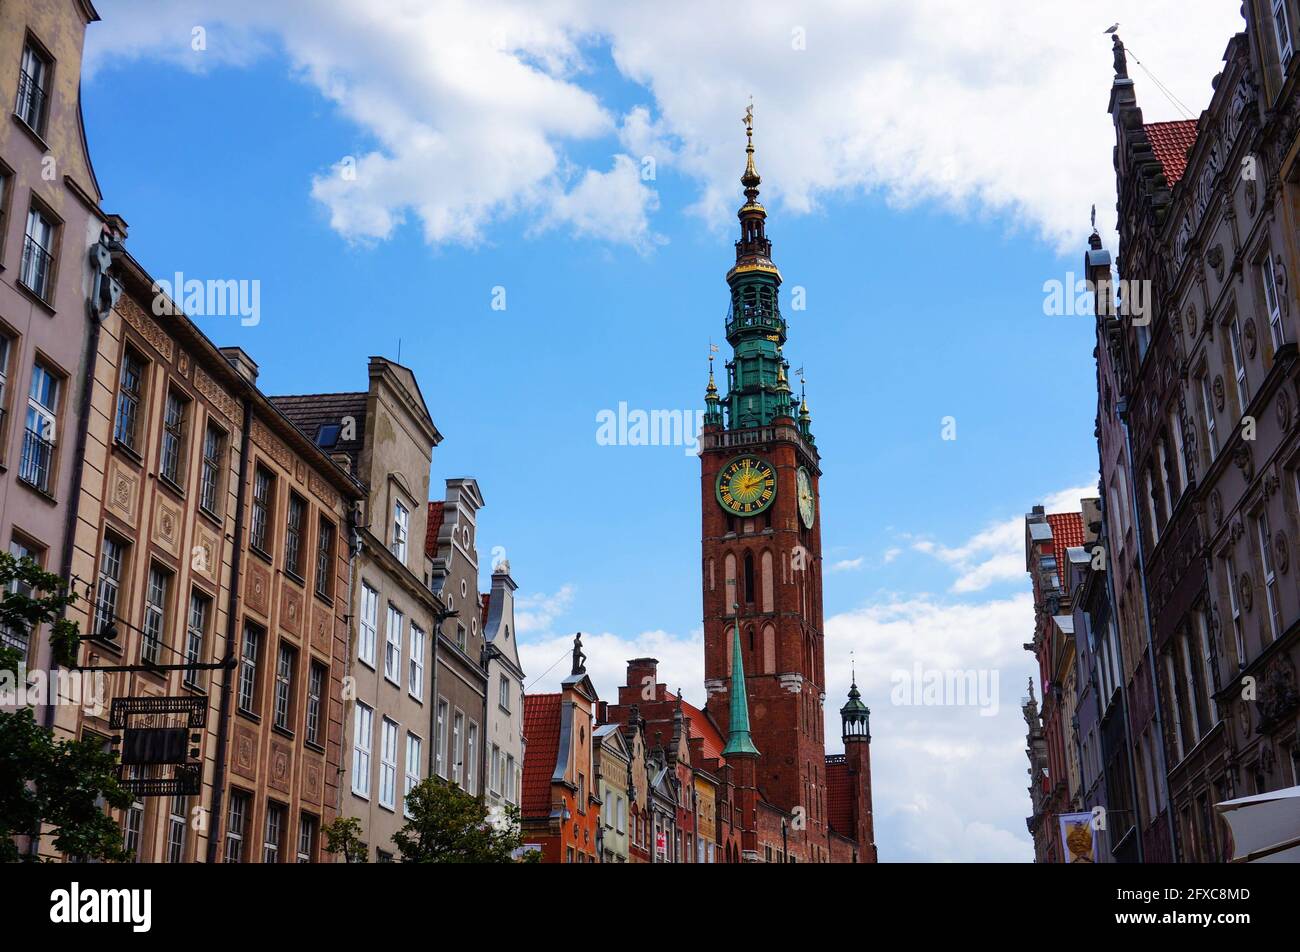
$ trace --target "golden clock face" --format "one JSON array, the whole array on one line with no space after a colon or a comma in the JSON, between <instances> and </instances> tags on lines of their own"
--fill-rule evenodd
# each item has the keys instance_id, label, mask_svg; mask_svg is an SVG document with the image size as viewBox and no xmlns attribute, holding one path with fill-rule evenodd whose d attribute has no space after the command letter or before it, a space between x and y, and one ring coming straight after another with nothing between
<instances>
[{"instance_id":1,"label":"golden clock face","mask_svg":"<svg viewBox=\"0 0 1300 952\"><path fill-rule=\"evenodd\" d=\"M805 526L809 528L813 526L815 515L815 501L811 478L806 468L800 467L797 472L797 492L799 513Z\"/></svg>"},{"instance_id":2,"label":"golden clock face","mask_svg":"<svg viewBox=\"0 0 1300 952\"><path fill-rule=\"evenodd\" d=\"M717 477L716 492L719 503L725 510L736 515L749 516L760 513L769 507L774 500L776 492L776 478L774 468L765 461L753 456L742 456L731 461L722 468Z\"/></svg>"}]
</instances>

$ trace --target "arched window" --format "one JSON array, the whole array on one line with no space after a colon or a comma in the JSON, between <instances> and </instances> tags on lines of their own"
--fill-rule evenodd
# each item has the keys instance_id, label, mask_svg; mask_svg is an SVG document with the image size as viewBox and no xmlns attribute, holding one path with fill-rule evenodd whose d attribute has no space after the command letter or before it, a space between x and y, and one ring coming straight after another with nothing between
<instances>
[{"instance_id":1,"label":"arched window","mask_svg":"<svg viewBox=\"0 0 1300 952\"><path fill-rule=\"evenodd\" d=\"M763 664L762 671L766 674L776 673L776 660L775 629L770 623L763 627Z\"/></svg>"},{"instance_id":2,"label":"arched window","mask_svg":"<svg viewBox=\"0 0 1300 952\"><path fill-rule=\"evenodd\" d=\"M762 553L762 564L761 579L762 583L761 602L761 609L764 613L773 611L774 603L774 572L773 555L769 550Z\"/></svg>"},{"instance_id":3,"label":"arched window","mask_svg":"<svg viewBox=\"0 0 1300 952\"><path fill-rule=\"evenodd\" d=\"M746 603L754 603L755 585L754 563L752 552L746 552L744 560L744 594Z\"/></svg>"},{"instance_id":4,"label":"arched window","mask_svg":"<svg viewBox=\"0 0 1300 952\"><path fill-rule=\"evenodd\" d=\"M735 590L736 576L736 559L733 553L727 553L724 562L725 583L724 594L725 600L724 615L730 616L733 611L733 602L738 601L738 594Z\"/></svg>"}]
</instances>

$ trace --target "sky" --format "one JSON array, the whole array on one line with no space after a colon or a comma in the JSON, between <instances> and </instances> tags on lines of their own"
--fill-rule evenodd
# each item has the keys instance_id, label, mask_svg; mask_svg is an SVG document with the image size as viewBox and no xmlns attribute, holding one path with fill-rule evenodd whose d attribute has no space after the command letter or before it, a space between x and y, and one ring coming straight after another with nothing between
<instances>
[{"instance_id":1,"label":"sky","mask_svg":"<svg viewBox=\"0 0 1300 952\"><path fill-rule=\"evenodd\" d=\"M753 96L756 157L790 333L785 356L803 370L823 471L828 753L836 751L851 662L871 713L875 837L882 861L1032 861L1022 696L1036 665L1022 646L1033 637L1033 612L1024 562L1023 514L1039 502L1061 512L1096 490L1091 318L1045 314L1045 285L1080 273L1093 204L1106 245L1115 249L1110 25L1118 20L1147 122L1183 118L1205 107L1229 37L1243 27L1237 2L1150 0L1098 3L823 2L610 4L599 0L311 0L97 0L103 20L89 27L83 83L85 125L105 208L129 222L128 248L156 277L259 282L258 319L209 315L198 322L218 345L240 345L257 361L268 394L363 390L371 354L411 366L445 442L434 451L433 481L473 476L486 498L478 535L483 568L506 556L519 587L518 631L531 690L555 690L574 631L582 631L595 686L612 697L630 657L657 656L661 678L702 704L699 461L690 445L615 445L597 436L608 411L702 411L710 343L722 343L744 160L744 111ZM908 687L918 674L968 672L987 694L933 705Z\"/></svg>"}]
</instances>

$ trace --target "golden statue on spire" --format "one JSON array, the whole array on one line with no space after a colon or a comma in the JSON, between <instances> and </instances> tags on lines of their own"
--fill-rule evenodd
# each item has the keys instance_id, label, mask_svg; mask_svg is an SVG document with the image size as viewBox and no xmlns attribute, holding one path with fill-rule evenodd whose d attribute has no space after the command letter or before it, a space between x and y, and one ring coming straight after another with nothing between
<instances>
[{"instance_id":1,"label":"golden statue on spire","mask_svg":"<svg viewBox=\"0 0 1300 952\"><path fill-rule=\"evenodd\" d=\"M752 203L757 195L757 186L761 183L761 179L756 169L753 158L754 150L752 139L753 115L753 104L751 95L743 121L746 127L747 143L746 150L747 156L746 167L741 179L741 183L746 189L747 196ZM749 194L752 190L753 194Z\"/></svg>"}]
</instances>

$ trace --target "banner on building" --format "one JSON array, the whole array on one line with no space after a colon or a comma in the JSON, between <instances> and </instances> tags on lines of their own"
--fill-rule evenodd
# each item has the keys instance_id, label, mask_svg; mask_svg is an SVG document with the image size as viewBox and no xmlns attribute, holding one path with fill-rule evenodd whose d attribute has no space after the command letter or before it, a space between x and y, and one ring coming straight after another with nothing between
<instances>
[{"instance_id":1,"label":"banner on building","mask_svg":"<svg viewBox=\"0 0 1300 952\"><path fill-rule=\"evenodd\" d=\"M1064 862L1095 864L1097 860L1097 847L1092 813L1059 814L1058 821Z\"/></svg>"}]
</instances>

